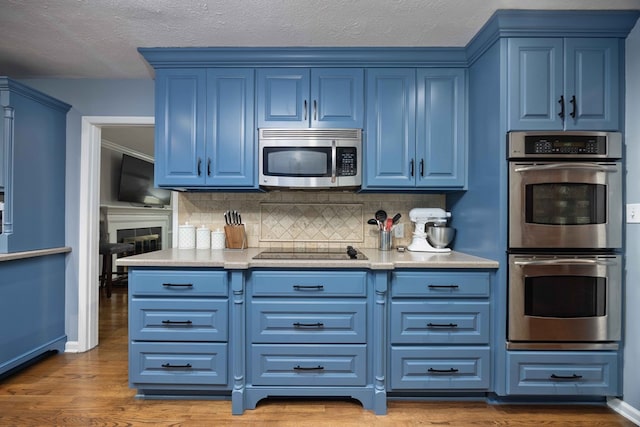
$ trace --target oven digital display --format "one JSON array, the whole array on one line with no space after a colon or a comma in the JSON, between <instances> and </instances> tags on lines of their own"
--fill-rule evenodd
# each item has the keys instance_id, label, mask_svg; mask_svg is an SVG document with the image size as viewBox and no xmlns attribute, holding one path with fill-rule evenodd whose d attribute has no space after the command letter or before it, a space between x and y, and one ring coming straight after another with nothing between
<instances>
[{"instance_id":1,"label":"oven digital display","mask_svg":"<svg viewBox=\"0 0 640 427\"><path fill-rule=\"evenodd\" d=\"M529 135L525 137L525 154L547 154L594 155L602 155L606 154L606 136L550 135L541 136L537 135Z\"/></svg>"}]
</instances>

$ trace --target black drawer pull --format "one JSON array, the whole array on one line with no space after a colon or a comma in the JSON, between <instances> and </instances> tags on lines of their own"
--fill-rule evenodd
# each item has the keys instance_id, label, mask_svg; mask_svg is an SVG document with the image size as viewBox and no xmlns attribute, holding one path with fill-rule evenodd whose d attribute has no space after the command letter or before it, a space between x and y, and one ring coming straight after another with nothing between
<instances>
[{"instance_id":1,"label":"black drawer pull","mask_svg":"<svg viewBox=\"0 0 640 427\"><path fill-rule=\"evenodd\" d=\"M160 365L164 368L171 369L188 369L192 368L192 365L188 363L184 365L175 365L168 363L167 363Z\"/></svg>"},{"instance_id":2,"label":"black drawer pull","mask_svg":"<svg viewBox=\"0 0 640 427\"><path fill-rule=\"evenodd\" d=\"M163 283L162 286L168 288L193 288L193 284L189 283L180 284L178 283Z\"/></svg>"},{"instance_id":3,"label":"black drawer pull","mask_svg":"<svg viewBox=\"0 0 640 427\"><path fill-rule=\"evenodd\" d=\"M583 376L575 374L574 374L570 376L564 376L553 374L551 376L550 374L550 379L555 380L578 380L583 378Z\"/></svg>"},{"instance_id":4,"label":"black drawer pull","mask_svg":"<svg viewBox=\"0 0 640 427\"><path fill-rule=\"evenodd\" d=\"M458 325L454 323L444 324L440 324L428 323L427 326L429 328L457 328L458 326Z\"/></svg>"},{"instance_id":5,"label":"black drawer pull","mask_svg":"<svg viewBox=\"0 0 640 427\"><path fill-rule=\"evenodd\" d=\"M314 323L304 323L296 322L292 324L296 328L323 328L324 326L324 324L320 322Z\"/></svg>"},{"instance_id":6,"label":"black drawer pull","mask_svg":"<svg viewBox=\"0 0 640 427\"><path fill-rule=\"evenodd\" d=\"M324 367L320 365L319 365L315 367L301 367L300 365L296 365L293 369L295 370L304 371L323 370L324 370Z\"/></svg>"},{"instance_id":7,"label":"black drawer pull","mask_svg":"<svg viewBox=\"0 0 640 427\"><path fill-rule=\"evenodd\" d=\"M309 290L313 291L324 290L324 286L322 285L293 285L293 289L297 291L305 291Z\"/></svg>"},{"instance_id":8,"label":"black drawer pull","mask_svg":"<svg viewBox=\"0 0 640 427\"><path fill-rule=\"evenodd\" d=\"M190 320L182 321L164 320L163 319L162 324L169 325L191 325L192 323L192 321Z\"/></svg>"},{"instance_id":9,"label":"black drawer pull","mask_svg":"<svg viewBox=\"0 0 640 427\"><path fill-rule=\"evenodd\" d=\"M458 289L459 287L459 285L428 285L428 288L433 289Z\"/></svg>"},{"instance_id":10,"label":"black drawer pull","mask_svg":"<svg viewBox=\"0 0 640 427\"><path fill-rule=\"evenodd\" d=\"M459 372L459 370L455 368L452 368L444 370L439 369L429 368L428 371L429 373L444 374L450 374Z\"/></svg>"}]
</instances>

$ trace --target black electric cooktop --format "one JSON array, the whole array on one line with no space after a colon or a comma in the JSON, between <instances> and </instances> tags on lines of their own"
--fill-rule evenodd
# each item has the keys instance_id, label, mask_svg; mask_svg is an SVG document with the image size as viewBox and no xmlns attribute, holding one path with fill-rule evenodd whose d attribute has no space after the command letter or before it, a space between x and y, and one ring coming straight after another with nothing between
<instances>
[{"instance_id":1,"label":"black electric cooktop","mask_svg":"<svg viewBox=\"0 0 640 427\"><path fill-rule=\"evenodd\" d=\"M266 259L305 260L367 260L368 258L361 252L351 246L349 246L344 249L272 249L266 250L253 257L253 259Z\"/></svg>"}]
</instances>

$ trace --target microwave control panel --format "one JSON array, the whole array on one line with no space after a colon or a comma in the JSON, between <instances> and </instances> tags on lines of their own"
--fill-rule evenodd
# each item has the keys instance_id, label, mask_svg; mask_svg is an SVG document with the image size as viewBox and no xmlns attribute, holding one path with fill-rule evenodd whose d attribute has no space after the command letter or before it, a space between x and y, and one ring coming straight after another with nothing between
<instances>
[{"instance_id":1,"label":"microwave control panel","mask_svg":"<svg viewBox=\"0 0 640 427\"><path fill-rule=\"evenodd\" d=\"M337 147L337 176L357 176L357 149L354 147Z\"/></svg>"}]
</instances>

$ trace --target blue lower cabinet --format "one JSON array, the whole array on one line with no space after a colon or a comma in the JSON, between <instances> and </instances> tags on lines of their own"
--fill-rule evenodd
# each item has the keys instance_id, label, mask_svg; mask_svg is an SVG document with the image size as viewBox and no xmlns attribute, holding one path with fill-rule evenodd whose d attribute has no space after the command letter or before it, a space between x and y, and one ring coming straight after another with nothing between
<instances>
[{"instance_id":1,"label":"blue lower cabinet","mask_svg":"<svg viewBox=\"0 0 640 427\"><path fill-rule=\"evenodd\" d=\"M253 409L259 400L274 396L324 396L351 397L360 401L365 409L373 410L377 414L386 414L386 393L383 363L385 351L384 343L386 274L355 270L276 269L263 271L257 269L247 274L247 326L246 347L247 359L246 386L242 409Z\"/></svg>"},{"instance_id":2,"label":"blue lower cabinet","mask_svg":"<svg viewBox=\"0 0 640 427\"><path fill-rule=\"evenodd\" d=\"M65 334L65 276L66 254L52 255L0 262L0 375L25 363L49 351L63 352L67 338Z\"/></svg>"},{"instance_id":3,"label":"blue lower cabinet","mask_svg":"<svg viewBox=\"0 0 640 427\"><path fill-rule=\"evenodd\" d=\"M490 385L490 350L488 346L476 347L467 346L463 347L400 347L392 346L391 351L390 387L394 390L410 389L417 390L439 390L450 391L475 389L480 390L487 390Z\"/></svg>"},{"instance_id":4,"label":"blue lower cabinet","mask_svg":"<svg viewBox=\"0 0 640 427\"><path fill-rule=\"evenodd\" d=\"M507 355L507 393L511 395L609 396L620 395L618 376L618 352L596 351L582 351L578 352L560 351L509 351Z\"/></svg>"},{"instance_id":5,"label":"blue lower cabinet","mask_svg":"<svg viewBox=\"0 0 640 427\"><path fill-rule=\"evenodd\" d=\"M232 333L232 323L230 319L228 273L221 269L174 269L129 267L129 381L131 387L137 388L142 395L171 396L178 393L184 396L195 396L205 394L228 394L230 390L230 376L232 353L229 343Z\"/></svg>"},{"instance_id":6,"label":"blue lower cabinet","mask_svg":"<svg viewBox=\"0 0 640 427\"><path fill-rule=\"evenodd\" d=\"M249 326L252 342L257 343L273 342L284 343L296 342L317 343L366 343L366 301L323 301L319 302L311 300L306 301L294 300L277 301L262 300L251 303L255 313L254 320Z\"/></svg>"},{"instance_id":7,"label":"blue lower cabinet","mask_svg":"<svg viewBox=\"0 0 640 427\"><path fill-rule=\"evenodd\" d=\"M227 385L227 345L223 343L143 343L133 342L130 347L129 372L131 385L135 387L138 384L168 384L173 385L177 384L214 385L220 386Z\"/></svg>"},{"instance_id":8,"label":"blue lower cabinet","mask_svg":"<svg viewBox=\"0 0 640 427\"><path fill-rule=\"evenodd\" d=\"M340 346L332 345L253 345L251 351L251 357L250 380L253 385L272 386L365 386L367 380L366 345L344 345ZM295 395L295 389L290 392Z\"/></svg>"}]
</instances>

